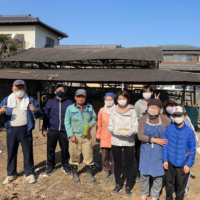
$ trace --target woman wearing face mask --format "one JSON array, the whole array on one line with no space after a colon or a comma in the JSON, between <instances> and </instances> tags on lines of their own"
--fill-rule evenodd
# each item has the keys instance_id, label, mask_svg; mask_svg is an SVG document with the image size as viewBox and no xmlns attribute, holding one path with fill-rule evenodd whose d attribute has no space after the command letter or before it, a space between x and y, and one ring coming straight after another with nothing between
<instances>
[{"instance_id":1,"label":"woman wearing face mask","mask_svg":"<svg viewBox=\"0 0 200 200\"><path fill-rule=\"evenodd\" d=\"M153 94L153 90L152 90L151 86L144 86L142 90L142 93L143 99L141 99L136 102L134 107L137 115L138 120L139 119L144 115L147 113L147 105ZM136 179L136 183L139 183L140 181L139 163L140 151L141 142L138 139L138 137L136 134L135 147L135 155L137 162L138 169ZM155 94L155 98L158 99L159 99L159 93L157 97Z\"/></svg>"},{"instance_id":2,"label":"woman wearing face mask","mask_svg":"<svg viewBox=\"0 0 200 200\"><path fill-rule=\"evenodd\" d=\"M130 102L130 98L129 94L125 91L120 91L117 95L116 100L118 104L115 109L116 110L112 112L109 122L108 126L108 130L112 135L111 140L113 157L114 159L114 171L116 182L116 187L112 190L111 194L116 194L121 190L123 186L120 178L122 170L122 148L124 151L126 174L127 179L126 182L126 188L125 190L127 199L132 197L131 188L132 181L133 177L133 164L134 154L135 136L136 132L137 134L138 126L138 120L133 105L127 104Z\"/></svg>"},{"instance_id":3,"label":"woman wearing face mask","mask_svg":"<svg viewBox=\"0 0 200 200\"><path fill-rule=\"evenodd\" d=\"M162 102L158 99L151 99L148 103L148 113L139 119L138 136L139 139L142 143L141 148L139 169L140 171L140 176L141 190L142 196L139 200L147 200L147 198L150 194L149 186L150 184L150 177L153 181L152 188L151 192L152 200L158 200L162 186L163 178L161 177L165 174L162 161L162 146L167 145L167 140L162 139L165 131L166 127L171 124L171 120L167 116L160 114L160 110L162 107Z\"/></svg>"},{"instance_id":4,"label":"woman wearing face mask","mask_svg":"<svg viewBox=\"0 0 200 200\"><path fill-rule=\"evenodd\" d=\"M163 114L168 116L171 119L172 123L175 123L175 121L173 117L173 108L178 105L176 102L170 99L166 100L163 104ZM198 136L196 135L194 127L191 122L191 121L186 112L186 110L184 107L184 121L186 125L190 127L193 131L195 135L195 139L196 147L197 152L200 154L200 144L198 140ZM190 175L189 175L185 190L185 197L188 194L190 181ZM176 189L173 190L176 192ZM191 171L190 172L191 174Z\"/></svg>"},{"instance_id":5,"label":"woman wearing face mask","mask_svg":"<svg viewBox=\"0 0 200 200\"><path fill-rule=\"evenodd\" d=\"M98 114L97 129L96 135L97 141L100 140L100 146L102 150L102 167L105 172L105 173L102 178L103 180L107 179L110 175L111 172L111 176L112 182L115 182L114 169L114 162L111 149L111 139L112 133L111 135L108 131L108 125L111 113L115 110L115 103L114 101L116 97L116 94L111 92L110 93L106 93L104 97L104 103L105 103L104 107L101 108ZM109 155L111 158L111 165L110 162Z\"/></svg>"}]
</instances>

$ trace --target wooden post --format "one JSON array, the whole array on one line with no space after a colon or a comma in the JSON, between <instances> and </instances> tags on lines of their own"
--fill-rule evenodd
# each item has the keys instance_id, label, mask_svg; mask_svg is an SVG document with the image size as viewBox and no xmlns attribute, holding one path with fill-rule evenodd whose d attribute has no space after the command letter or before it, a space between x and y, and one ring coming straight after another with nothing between
<instances>
[{"instance_id":1,"label":"wooden post","mask_svg":"<svg viewBox=\"0 0 200 200\"><path fill-rule=\"evenodd\" d=\"M37 102L39 107L41 108L42 104L41 106L41 97L42 85L42 81L39 81L39 87L37 93ZM40 118L38 118L37 121L37 130L40 131Z\"/></svg>"},{"instance_id":2,"label":"wooden post","mask_svg":"<svg viewBox=\"0 0 200 200\"><path fill-rule=\"evenodd\" d=\"M103 102L104 93L103 88L104 90L104 83L102 83L101 92L101 99Z\"/></svg>"},{"instance_id":3,"label":"wooden post","mask_svg":"<svg viewBox=\"0 0 200 200\"><path fill-rule=\"evenodd\" d=\"M185 104L185 86L181 86L183 87L182 100L182 106L186 105Z\"/></svg>"},{"instance_id":4,"label":"wooden post","mask_svg":"<svg viewBox=\"0 0 200 200\"><path fill-rule=\"evenodd\" d=\"M194 101L193 101L195 106L196 102L196 87L195 85L193 91L194 89L193 93L194 91Z\"/></svg>"}]
</instances>

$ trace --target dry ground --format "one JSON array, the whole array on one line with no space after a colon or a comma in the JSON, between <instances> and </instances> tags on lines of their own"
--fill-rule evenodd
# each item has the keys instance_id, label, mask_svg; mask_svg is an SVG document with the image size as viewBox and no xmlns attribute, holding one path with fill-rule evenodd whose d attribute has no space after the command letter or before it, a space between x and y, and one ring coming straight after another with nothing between
<instances>
[{"instance_id":1,"label":"dry ground","mask_svg":"<svg viewBox=\"0 0 200 200\"><path fill-rule=\"evenodd\" d=\"M93 184L88 183L83 163L79 165L80 183L76 184L72 181L72 175L65 175L62 170L60 162L60 158L61 154L60 150L59 145L57 146L56 153L57 170L49 177L44 177L42 176L45 171L46 149L46 138L41 137L41 132L33 131L34 155L35 167L38 179L36 184L30 185L25 179L23 167L23 156L22 151L20 146L18 153L18 164L17 169L19 176L17 180L7 186L0 185L0 200L7 200L12 199L16 200L41 199L50 200L61 199L65 200L72 199L97 200L120 200L125 199L125 193L124 189L117 195L114 196L109 193L115 187L115 183L112 183L110 179L104 181L100 180L103 174L101 167L101 156L99 146L95 141L95 131L93 130L93 135L94 157L95 162L99 164L99 167L97 164L94 170L95 176L97 181ZM200 155L196 153L196 161L192 170L192 175L189 193L185 200L200 200ZM2 182L6 176L6 165L7 159L6 140L6 136L5 129L0 129L0 182ZM136 200L140 198L140 184L136 183L132 189L133 195L132 199ZM159 200L165 200L165 190L164 188L161 196ZM197 134L200 136L200 133Z\"/></svg>"}]
</instances>

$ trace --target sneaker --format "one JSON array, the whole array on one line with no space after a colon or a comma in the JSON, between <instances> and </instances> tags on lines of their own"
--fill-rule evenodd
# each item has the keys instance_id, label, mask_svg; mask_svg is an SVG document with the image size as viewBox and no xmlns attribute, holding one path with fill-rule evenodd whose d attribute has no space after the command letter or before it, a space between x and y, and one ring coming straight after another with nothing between
<instances>
[{"instance_id":1,"label":"sneaker","mask_svg":"<svg viewBox=\"0 0 200 200\"><path fill-rule=\"evenodd\" d=\"M147 196L143 196L139 199L142 200L147 200Z\"/></svg>"},{"instance_id":2,"label":"sneaker","mask_svg":"<svg viewBox=\"0 0 200 200\"><path fill-rule=\"evenodd\" d=\"M132 198L132 193L130 187L126 187L125 191L126 195L126 198Z\"/></svg>"},{"instance_id":3,"label":"sneaker","mask_svg":"<svg viewBox=\"0 0 200 200\"><path fill-rule=\"evenodd\" d=\"M123 187L121 186L123 185L117 184L115 188L111 191L111 194L116 194L121 191Z\"/></svg>"},{"instance_id":4,"label":"sneaker","mask_svg":"<svg viewBox=\"0 0 200 200\"><path fill-rule=\"evenodd\" d=\"M137 175L135 181L136 183L140 183L140 176Z\"/></svg>"},{"instance_id":5,"label":"sneaker","mask_svg":"<svg viewBox=\"0 0 200 200\"><path fill-rule=\"evenodd\" d=\"M104 180L108 179L110 175L110 171L105 171L105 173L102 177L103 181Z\"/></svg>"},{"instance_id":6,"label":"sneaker","mask_svg":"<svg viewBox=\"0 0 200 200\"><path fill-rule=\"evenodd\" d=\"M17 175L13 175L15 176L7 176L3 182L1 183L4 185L6 185L12 182L17 179Z\"/></svg>"},{"instance_id":7,"label":"sneaker","mask_svg":"<svg viewBox=\"0 0 200 200\"><path fill-rule=\"evenodd\" d=\"M113 174L112 172L111 177L112 182L116 182L114 172Z\"/></svg>"},{"instance_id":8,"label":"sneaker","mask_svg":"<svg viewBox=\"0 0 200 200\"><path fill-rule=\"evenodd\" d=\"M157 200L157 199L152 197L151 200Z\"/></svg>"},{"instance_id":9,"label":"sneaker","mask_svg":"<svg viewBox=\"0 0 200 200\"><path fill-rule=\"evenodd\" d=\"M55 168L49 167L47 167L47 170L45 174L47 176L51 176L55 170Z\"/></svg>"},{"instance_id":10,"label":"sneaker","mask_svg":"<svg viewBox=\"0 0 200 200\"><path fill-rule=\"evenodd\" d=\"M70 167L63 167L63 172L68 175L69 174L71 174L71 170Z\"/></svg>"},{"instance_id":11,"label":"sneaker","mask_svg":"<svg viewBox=\"0 0 200 200\"><path fill-rule=\"evenodd\" d=\"M36 180L35 175L32 174L28 176L27 175L26 180L31 184L36 183Z\"/></svg>"}]
</instances>

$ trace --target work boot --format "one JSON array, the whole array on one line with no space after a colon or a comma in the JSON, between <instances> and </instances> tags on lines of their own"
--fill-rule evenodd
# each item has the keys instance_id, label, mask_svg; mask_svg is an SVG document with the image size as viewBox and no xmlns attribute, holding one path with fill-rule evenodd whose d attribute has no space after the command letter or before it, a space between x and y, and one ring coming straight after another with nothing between
<instances>
[{"instance_id":1,"label":"work boot","mask_svg":"<svg viewBox=\"0 0 200 200\"><path fill-rule=\"evenodd\" d=\"M94 183L96 181L92 173L92 166L86 166L86 169L87 177L89 181L89 182Z\"/></svg>"},{"instance_id":2,"label":"work boot","mask_svg":"<svg viewBox=\"0 0 200 200\"><path fill-rule=\"evenodd\" d=\"M111 177L112 182L116 182L114 172L113 174L112 172Z\"/></svg>"},{"instance_id":3,"label":"work boot","mask_svg":"<svg viewBox=\"0 0 200 200\"><path fill-rule=\"evenodd\" d=\"M75 165L71 165L71 167L70 165L73 177L73 181L76 183L80 182L80 180L78 176L77 170L77 166Z\"/></svg>"},{"instance_id":4,"label":"work boot","mask_svg":"<svg viewBox=\"0 0 200 200\"><path fill-rule=\"evenodd\" d=\"M108 179L110 175L110 171L105 171L105 173L102 177L103 180Z\"/></svg>"},{"instance_id":5,"label":"work boot","mask_svg":"<svg viewBox=\"0 0 200 200\"><path fill-rule=\"evenodd\" d=\"M111 191L112 192L110 193L115 195L122 190L123 187L122 184L116 184L116 187Z\"/></svg>"},{"instance_id":6,"label":"work boot","mask_svg":"<svg viewBox=\"0 0 200 200\"><path fill-rule=\"evenodd\" d=\"M126 198L132 198L132 194L131 190L129 186L126 186L125 190L126 196Z\"/></svg>"}]
</instances>

